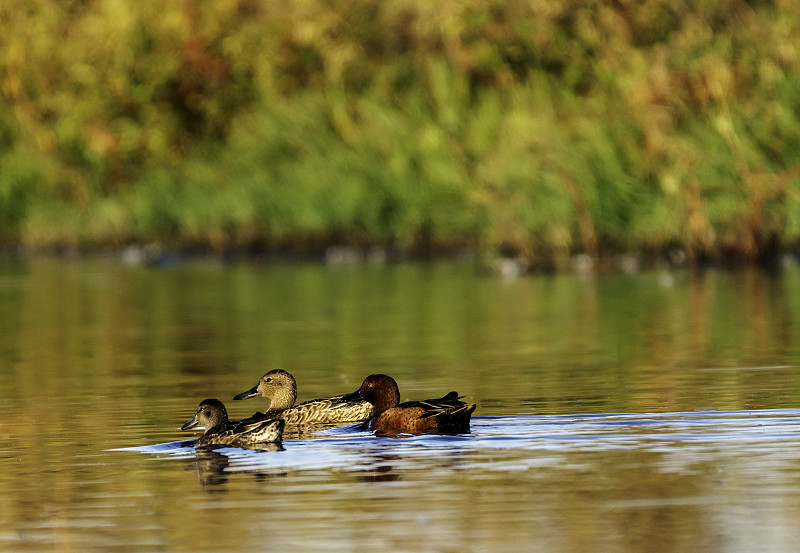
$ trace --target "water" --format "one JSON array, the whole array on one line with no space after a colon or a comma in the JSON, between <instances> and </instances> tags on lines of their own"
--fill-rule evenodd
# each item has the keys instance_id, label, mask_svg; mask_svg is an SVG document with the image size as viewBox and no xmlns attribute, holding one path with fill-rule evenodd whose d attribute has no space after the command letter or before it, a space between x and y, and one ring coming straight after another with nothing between
<instances>
[{"instance_id":1,"label":"water","mask_svg":"<svg viewBox=\"0 0 800 553\"><path fill-rule=\"evenodd\" d=\"M759 272L650 273L596 277L544 276L506 282L479 275L467 264L448 263L345 267L194 261L158 268L125 266L113 261L37 260L0 262L0 378L5 400L0 405L0 551L410 551L707 552L794 551L800 535L800 270L791 267L773 275ZM206 396L223 399L232 417L244 417L267 404L261 400L231 401L231 396L252 386L266 369L289 369L298 379L300 400L354 390L369 372L388 372L398 380L403 399L438 397L454 388L478 404L470 435L378 438L351 425L285 441L281 451L182 448L182 441L197 435L178 431Z\"/></svg>"}]
</instances>

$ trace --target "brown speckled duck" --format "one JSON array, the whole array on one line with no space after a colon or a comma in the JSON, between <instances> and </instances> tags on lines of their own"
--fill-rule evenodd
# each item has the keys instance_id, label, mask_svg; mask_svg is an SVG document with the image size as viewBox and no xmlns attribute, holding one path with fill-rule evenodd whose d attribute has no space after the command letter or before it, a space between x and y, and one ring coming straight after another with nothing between
<instances>
[{"instance_id":1,"label":"brown speckled duck","mask_svg":"<svg viewBox=\"0 0 800 553\"><path fill-rule=\"evenodd\" d=\"M194 417L182 425L181 430L187 430L200 425L204 426L205 432L197 441L197 445L213 445L254 446L260 444L281 442L285 422L280 419L267 417L261 414L239 421L229 421L226 409L223 403L216 399L206 399L200 403L199 407Z\"/></svg>"},{"instance_id":2,"label":"brown speckled duck","mask_svg":"<svg viewBox=\"0 0 800 553\"><path fill-rule=\"evenodd\" d=\"M260 396L270 399L270 406L263 414L269 418L282 418L288 425L343 424L365 421L372 416L373 406L367 401L361 398L358 392L308 401L294 406L297 395L296 381L291 374L284 370L276 369L266 373L253 388L234 396L234 401Z\"/></svg>"},{"instance_id":3,"label":"brown speckled duck","mask_svg":"<svg viewBox=\"0 0 800 553\"><path fill-rule=\"evenodd\" d=\"M366 377L359 390L361 397L370 402L375 408L374 415L364 426L369 429L375 430L378 435L387 435L431 433L456 434L468 433L471 415L476 408L475 404L468 404L460 400L457 392L451 392L441 398L399 403L399 391L396 381L390 376L383 374L374 374Z\"/></svg>"}]
</instances>

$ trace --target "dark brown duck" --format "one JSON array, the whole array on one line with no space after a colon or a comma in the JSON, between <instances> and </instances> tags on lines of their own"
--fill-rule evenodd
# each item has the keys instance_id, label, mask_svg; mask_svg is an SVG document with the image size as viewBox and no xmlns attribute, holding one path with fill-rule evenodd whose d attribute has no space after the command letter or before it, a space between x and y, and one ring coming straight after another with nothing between
<instances>
[{"instance_id":1,"label":"dark brown duck","mask_svg":"<svg viewBox=\"0 0 800 553\"><path fill-rule=\"evenodd\" d=\"M457 392L451 392L441 398L399 403L399 391L396 381L386 374L374 374L366 377L359 390L359 394L374 406L374 416L364 425L382 435L436 433L455 434L468 433L471 415L476 408L475 404L468 404L460 400Z\"/></svg>"}]
</instances>

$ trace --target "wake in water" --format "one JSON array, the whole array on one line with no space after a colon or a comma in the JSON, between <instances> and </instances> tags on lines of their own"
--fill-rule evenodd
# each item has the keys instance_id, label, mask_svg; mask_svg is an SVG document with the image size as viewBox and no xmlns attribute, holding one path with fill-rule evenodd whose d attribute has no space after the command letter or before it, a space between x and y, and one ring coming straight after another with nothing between
<instances>
[{"instance_id":1,"label":"wake in water","mask_svg":"<svg viewBox=\"0 0 800 553\"><path fill-rule=\"evenodd\" d=\"M445 466L451 469L525 470L533 467L560 465L570 453L625 450L666 454L661 460L676 471L711 456L746 456L775 463L781 460L796 462L800 456L800 410L762 410L758 411L712 411L673 413L628 413L593 415L566 415L473 417L470 434L459 435L420 435L401 438L376 437L372 433L359 430L359 425L333 428L317 432L314 437L284 441L283 446L270 451L232 447L195 448L195 440L186 440L114 450L137 452L167 458L206 460L218 472L258 471L264 473L311 470L374 471L390 465L395 469L417 469Z\"/></svg>"}]
</instances>

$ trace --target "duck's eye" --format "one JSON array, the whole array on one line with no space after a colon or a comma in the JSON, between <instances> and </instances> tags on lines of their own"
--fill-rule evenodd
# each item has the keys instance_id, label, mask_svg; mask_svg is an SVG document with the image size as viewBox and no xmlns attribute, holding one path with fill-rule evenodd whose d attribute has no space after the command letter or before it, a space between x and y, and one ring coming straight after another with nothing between
<instances>
[{"instance_id":1,"label":"duck's eye","mask_svg":"<svg viewBox=\"0 0 800 553\"><path fill-rule=\"evenodd\" d=\"M271 376L269 379L268 377L265 381L265 382L270 383L272 380Z\"/></svg>"}]
</instances>

